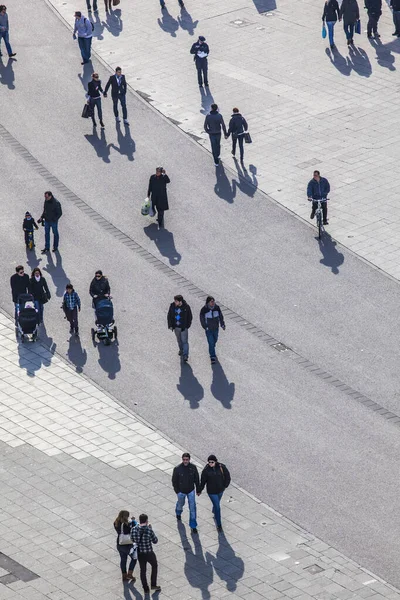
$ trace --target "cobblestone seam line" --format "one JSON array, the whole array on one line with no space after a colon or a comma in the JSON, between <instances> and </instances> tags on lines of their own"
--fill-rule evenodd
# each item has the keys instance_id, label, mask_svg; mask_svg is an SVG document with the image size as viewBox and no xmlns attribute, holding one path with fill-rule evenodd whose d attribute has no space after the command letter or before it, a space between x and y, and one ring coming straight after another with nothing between
<instances>
[{"instance_id":1,"label":"cobblestone seam line","mask_svg":"<svg viewBox=\"0 0 400 600\"><path fill-rule=\"evenodd\" d=\"M197 298L205 300L207 294L191 282L144 248L129 236L116 227L91 207L53 175L4 127L0 124L0 137L39 174L48 182L66 199L74 204L100 226L130 249L136 252L143 258L167 276L173 279L179 288L185 290ZM226 319L233 321L240 326L245 328L251 333L270 346L283 353L292 359L299 365L311 372L316 376L323 379L369 409L379 414L394 425L400 427L400 417L340 380L330 373L322 369L298 353L270 335L234 311L221 304Z\"/></svg>"}]
</instances>

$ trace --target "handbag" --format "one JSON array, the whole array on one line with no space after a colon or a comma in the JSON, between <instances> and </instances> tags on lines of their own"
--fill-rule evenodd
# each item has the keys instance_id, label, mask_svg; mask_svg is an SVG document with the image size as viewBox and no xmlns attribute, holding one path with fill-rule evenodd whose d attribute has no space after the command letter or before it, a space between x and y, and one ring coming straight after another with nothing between
<instances>
[{"instance_id":1,"label":"handbag","mask_svg":"<svg viewBox=\"0 0 400 600\"><path fill-rule=\"evenodd\" d=\"M113 0L113 6L116 6L120 4L120 0Z\"/></svg>"},{"instance_id":2,"label":"handbag","mask_svg":"<svg viewBox=\"0 0 400 600\"><path fill-rule=\"evenodd\" d=\"M252 143L252 139L250 134L249 132L245 132L244 137L244 139L245 143L250 144Z\"/></svg>"},{"instance_id":3,"label":"handbag","mask_svg":"<svg viewBox=\"0 0 400 600\"><path fill-rule=\"evenodd\" d=\"M325 23L323 23L322 28L322 37L324 40L327 36L327 32L326 28Z\"/></svg>"},{"instance_id":4,"label":"handbag","mask_svg":"<svg viewBox=\"0 0 400 600\"><path fill-rule=\"evenodd\" d=\"M131 557L133 560L137 560L138 558L138 547L135 543L129 553Z\"/></svg>"},{"instance_id":5,"label":"handbag","mask_svg":"<svg viewBox=\"0 0 400 600\"><path fill-rule=\"evenodd\" d=\"M148 216L150 211L151 205L150 199L148 198L146 198L143 203L141 209L141 214L145 216Z\"/></svg>"},{"instance_id":6,"label":"handbag","mask_svg":"<svg viewBox=\"0 0 400 600\"><path fill-rule=\"evenodd\" d=\"M360 19L358 19L355 26L355 33L360 34L361 34L361 24Z\"/></svg>"},{"instance_id":7,"label":"handbag","mask_svg":"<svg viewBox=\"0 0 400 600\"><path fill-rule=\"evenodd\" d=\"M121 545L127 545L132 544L132 540L130 534L127 534L123 533L123 525L121 522L121 532L119 535L118 540L118 544Z\"/></svg>"},{"instance_id":8,"label":"handbag","mask_svg":"<svg viewBox=\"0 0 400 600\"><path fill-rule=\"evenodd\" d=\"M91 115L91 108L89 104L87 103L85 103L85 104L82 111L82 118L89 118Z\"/></svg>"}]
</instances>

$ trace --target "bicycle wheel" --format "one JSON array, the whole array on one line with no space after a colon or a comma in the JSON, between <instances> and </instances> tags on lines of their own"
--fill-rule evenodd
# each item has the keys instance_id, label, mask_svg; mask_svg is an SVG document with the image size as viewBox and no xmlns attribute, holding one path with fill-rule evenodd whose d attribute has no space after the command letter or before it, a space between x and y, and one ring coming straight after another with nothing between
<instances>
[{"instance_id":1,"label":"bicycle wheel","mask_svg":"<svg viewBox=\"0 0 400 600\"><path fill-rule=\"evenodd\" d=\"M317 215L318 234L318 239L321 240L322 234L323 229L322 218L321 212L318 212Z\"/></svg>"}]
</instances>

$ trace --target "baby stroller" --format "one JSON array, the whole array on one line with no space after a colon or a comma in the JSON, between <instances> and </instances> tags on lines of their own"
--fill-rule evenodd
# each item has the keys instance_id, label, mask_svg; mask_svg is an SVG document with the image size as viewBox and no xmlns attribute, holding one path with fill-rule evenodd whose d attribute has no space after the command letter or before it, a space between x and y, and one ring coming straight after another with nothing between
<instances>
[{"instance_id":1,"label":"baby stroller","mask_svg":"<svg viewBox=\"0 0 400 600\"><path fill-rule=\"evenodd\" d=\"M95 320L96 329L91 329L92 340L95 345L96 335L100 342L103 341L104 345L110 345L113 338L117 340L117 327L116 327L113 315L113 304L110 298L104 297L94 298Z\"/></svg>"},{"instance_id":2,"label":"baby stroller","mask_svg":"<svg viewBox=\"0 0 400 600\"><path fill-rule=\"evenodd\" d=\"M16 331L20 335L22 344L26 340L34 342L38 336L38 319L39 317L38 312L35 308L34 297L30 294L23 294L18 297L17 326Z\"/></svg>"}]
</instances>

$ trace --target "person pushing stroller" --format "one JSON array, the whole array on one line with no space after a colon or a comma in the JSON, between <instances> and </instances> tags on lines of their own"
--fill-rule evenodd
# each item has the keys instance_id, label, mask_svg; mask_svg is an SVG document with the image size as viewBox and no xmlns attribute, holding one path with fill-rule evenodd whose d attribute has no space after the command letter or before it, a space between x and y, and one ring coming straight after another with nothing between
<instances>
[{"instance_id":1,"label":"person pushing stroller","mask_svg":"<svg viewBox=\"0 0 400 600\"><path fill-rule=\"evenodd\" d=\"M102 270L97 270L93 279L90 285L89 292L92 298L93 302L93 308L95 308L97 301L101 298L109 298L111 290L110 289L110 285L108 279L103 274Z\"/></svg>"}]
</instances>

